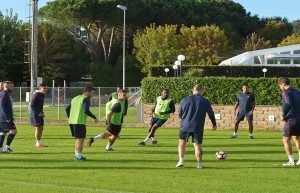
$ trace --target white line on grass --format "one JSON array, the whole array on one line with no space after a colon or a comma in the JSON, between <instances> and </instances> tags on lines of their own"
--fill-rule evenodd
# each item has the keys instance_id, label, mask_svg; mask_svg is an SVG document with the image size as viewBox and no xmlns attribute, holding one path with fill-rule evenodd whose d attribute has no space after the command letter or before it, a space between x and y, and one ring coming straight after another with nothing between
<instances>
[{"instance_id":1,"label":"white line on grass","mask_svg":"<svg viewBox=\"0 0 300 193\"><path fill-rule=\"evenodd\" d=\"M134 193L132 192L118 191L114 191L105 189L101 189L86 187L71 186L61 185L50 184L36 183L26 182L22 181L8 180L1 180L0 178L1 185L2 183L17 184L29 186L37 186L51 188L58 188L74 190L90 191L95 192L115 193Z\"/></svg>"}]
</instances>

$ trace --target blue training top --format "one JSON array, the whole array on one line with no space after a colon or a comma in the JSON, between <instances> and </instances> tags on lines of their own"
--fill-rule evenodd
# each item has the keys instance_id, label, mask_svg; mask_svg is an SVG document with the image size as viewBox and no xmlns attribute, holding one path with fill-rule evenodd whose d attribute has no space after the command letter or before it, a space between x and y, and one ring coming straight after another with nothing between
<instances>
[{"instance_id":1,"label":"blue training top","mask_svg":"<svg viewBox=\"0 0 300 193\"><path fill-rule=\"evenodd\" d=\"M239 107L238 111L240 115L244 115L250 112L252 109L255 102L255 98L254 94L253 94L249 92L247 93L241 93L236 96L236 102L238 103Z\"/></svg>"},{"instance_id":2,"label":"blue training top","mask_svg":"<svg viewBox=\"0 0 300 193\"><path fill-rule=\"evenodd\" d=\"M206 117L206 113L208 114L211 121L214 126L216 125L216 122L213 110L209 101L200 95L196 94L195 94L188 96L183 99L182 100L180 104L179 111L179 118L181 118L180 126L180 130L184 131L193 132L200 132L204 130L205 119Z\"/></svg>"},{"instance_id":3,"label":"blue training top","mask_svg":"<svg viewBox=\"0 0 300 193\"><path fill-rule=\"evenodd\" d=\"M0 92L0 122L6 122L6 120L14 121L13 115L13 111L12 104L8 91L3 90L3 91Z\"/></svg>"},{"instance_id":4,"label":"blue training top","mask_svg":"<svg viewBox=\"0 0 300 193\"><path fill-rule=\"evenodd\" d=\"M284 118L284 120L293 119L300 119L300 95L299 91L291 87L286 90L282 92L282 114Z\"/></svg>"},{"instance_id":5,"label":"blue training top","mask_svg":"<svg viewBox=\"0 0 300 193\"><path fill-rule=\"evenodd\" d=\"M32 97L30 104L30 117L34 117L35 114L38 114L43 113L44 100L45 96L44 94L40 92L37 92L33 94Z\"/></svg>"}]
</instances>

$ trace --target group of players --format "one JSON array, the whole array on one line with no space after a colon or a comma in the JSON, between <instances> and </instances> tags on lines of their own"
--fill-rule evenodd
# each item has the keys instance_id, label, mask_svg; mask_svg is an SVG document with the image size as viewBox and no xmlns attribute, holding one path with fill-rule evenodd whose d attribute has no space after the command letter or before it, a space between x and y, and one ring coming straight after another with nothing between
<instances>
[{"instance_id":1,"label":"group of players","mask_svg":"<svg viewBox=\"0 0 300 193\"><path fill-rule=\"evenodd\" d=\"M206 114L208 114L213 126L213 130L217 130L217 125L210 101L204 98L202 95L204 91L202 85L196 85L193 89L193 94L182 99L178 112L180 120L180 125L178 151L179 159L176 167L184 167L184 157L186 150L186 144L191 136L195 152L195 157L197 161L196 168L203 168L202 161L202 144ZM294 141L300 157L300 143L299 139L300 133L300 92L292 87L290 80L285 77L278 79L279 88L282 90L282 111L281 120L285 122L283 130L283 142L286 154L289 161L282 165L286 167L291 166L300 165L300 160L295 162L292 150L291 140ZM86 131L86 122L88 116L94 119L97 124L98 120L94 114L89 110L90 106L90 98L94 96L95 89L88 85L84 90L82 95L77 96L72 99L70 104L66 107L66 111L68 118L71 132L75 139L75 161L84 161L87 159L82 155ZM89 147L98 139L108 138L108 142L106 147L106 151L114 151L112 146L120 134L124 117L127 113L128 103L125 90L120 87L118 87L116 92L112 93L109 100L106 105L106 121L107 127L106 131L88 140ZM17 132L14 122L12 106L10 95L13 89L13 83L9 81L1 82L0 105L0 152L13 153L10 146ZM175 110L175 102L170 98L168 89L163 89L161 95L157 97L152 112L152 118L148 130L148 134L144 141L137 144L144 147L151 138L153 146L159 141L155 138L155 131L164 124ZM243 85L242 92L237 95L234 107L234 116L236 117L233 134L230 138L237 138L237 133L239 124L246 116L249 126L249 138L254 140L253 131L253 112L255 108L255 98L253 94L249 92L249 85ZM38 90L33 94L30 104L30 119L31 125L35 127L36 147L40 148L47 147L41 140L44 122L44 114L43 109L46 85L41 83ZM5 147L2 147L7 133L9 133Z\"/></svg>"}]
</instances>

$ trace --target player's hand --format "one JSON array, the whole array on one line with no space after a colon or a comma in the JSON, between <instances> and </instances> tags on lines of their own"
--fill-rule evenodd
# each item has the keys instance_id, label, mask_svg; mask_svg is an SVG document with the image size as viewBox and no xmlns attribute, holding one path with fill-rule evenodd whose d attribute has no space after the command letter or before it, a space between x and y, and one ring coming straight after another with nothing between
<instances>
[{"instance_id":1,"label":"player's hand","mask_svg":"<svg viewBox=\"0 0 300 193\"><path fill-rule=\"evenodd\" d=\"M9 123L10 123L10 119L7 119L6 122Z\"/></svg>"},{"instance_id":2,"label":"player's hand","mask_svg":"<svg viewBox=\"0 0 300 193\"><path fill-rule=\"evenodd\" d=\"M251 111L250 110L249 115L253 115L253 111Z\"/></svg>"},{"instance_id":3,"label":"player's hand","mask_svg":"<svg viewBox=\"0 0 300 193\"><path fill-rule=\"evenodd\" d=\"M217 129L217 125L214 125L212 129L212 131L215 131Z\"/></svg>"},{"instance_id":4,"label":"player's hand","mask_svg":"<svg viewBox=\"0 0 300 193\"><path fill-rule=\"evenodd\" d=\"M159 112L159 116L160 115L166 114L163 112Z\"/></svg>"},{"instance_id":5,"label":"player's hand","mask_svg":"<svg viewBox=\"0 0 300 193\"><path fill-rule=\"evenodd\" d=\"M283 115L280 115L280 120L283 121L284 121L284 119Z\"/></svg>"},{"instance_id":6,"label":"player's hand","mask_svg":"<svg viewBox=\"0 0 300 193\"><path fill-rule=\"evenodd\" d=\"M98 123L100 121L96 118L94 119L95 123Z\"/></svg>"},{"instance_id":7,"label":"player's hand","mask_svg":"<svg viewBox=\"0 0 300 193\"><path fill-rule=\"evenodd\" d=\"M40 117L44 117L44 113L42 112L38 114Z\"/></svg>"}]
</instances>

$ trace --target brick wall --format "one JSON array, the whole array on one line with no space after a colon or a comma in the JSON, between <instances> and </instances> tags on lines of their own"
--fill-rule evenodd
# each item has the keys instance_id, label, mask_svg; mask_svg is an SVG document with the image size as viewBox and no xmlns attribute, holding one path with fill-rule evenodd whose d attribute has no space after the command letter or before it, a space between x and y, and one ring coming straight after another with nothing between
<instances>
[{"instance_id":1,"label":"brick wall","mask_svg":"<svg viewBox=\"0 0 300 193\"><path fill-rule=\"evenodd\" d=\"M253 114L254 118L253 122L254 130L281 130L284 124L279 118L281 111L281 106L259 106L257 105ZM212 105L213 110L215 114L220 114L220 118L217 122L218 129L232 129L234 125L235 117L233 116L234 106L216 105ZM173 127L178 128L179 126L178 109L178 105L176 105L176 109L175 113L171 115L167 122L164 125L164 127ZM144 104L144 123L148 125L151 119L150 113L153 106L153 104ZM248 124L245 117L245 120L240 123L239 129L248 129ZM207 115L205 126L206 129L211 129L212 125L208 116ZM269 115L274 116L274 120L269 120Z\"/></svg>"}]
</instances>

